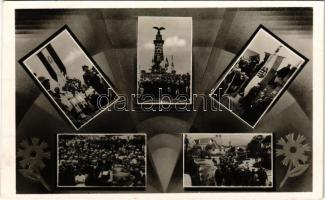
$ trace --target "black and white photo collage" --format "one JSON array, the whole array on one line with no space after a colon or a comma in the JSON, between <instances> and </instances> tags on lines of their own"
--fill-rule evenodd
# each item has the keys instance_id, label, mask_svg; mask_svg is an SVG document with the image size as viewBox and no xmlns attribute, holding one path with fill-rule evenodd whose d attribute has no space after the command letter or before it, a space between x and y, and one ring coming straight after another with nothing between
<instances>
[{"instance_id":1,"label":"black and white photo collage","mask_svg":"<svg viewBox=\"0 0 325 200\"><path fill-rule=\"evenodd\" d=\"M225 7L203 8L91 8L15 9L16 103L16 158L16 194L115 193L215 193L227 191L238 192L313 192L313 159L313 9L309 7L247 7L229 8Z\"/></svg>"}]
</instances>

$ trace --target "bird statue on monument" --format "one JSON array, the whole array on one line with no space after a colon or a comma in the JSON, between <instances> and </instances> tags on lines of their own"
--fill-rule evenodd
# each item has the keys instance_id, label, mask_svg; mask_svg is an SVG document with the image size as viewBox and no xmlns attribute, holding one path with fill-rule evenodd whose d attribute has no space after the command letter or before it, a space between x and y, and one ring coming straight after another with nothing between
<instances>
[{"instance_id":1,"label":"bird statue on monument","mask_svg":"<svg viewBox=\"0 0 325 200\"><path fill-rule=\"evenodd\" d=\"M159 32L156 34L160 34L160 30L165 30L165 28L164 27L160 27L154 26L153 28L157 30Z\"/></svg>"}]
</instances>

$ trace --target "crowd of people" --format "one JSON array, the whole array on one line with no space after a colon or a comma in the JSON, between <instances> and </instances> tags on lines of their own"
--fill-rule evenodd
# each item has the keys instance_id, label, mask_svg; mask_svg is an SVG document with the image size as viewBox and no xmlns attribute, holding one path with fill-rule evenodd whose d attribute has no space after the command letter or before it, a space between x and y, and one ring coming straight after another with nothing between
<instances>
[{"instance_id":1,"label":"crowd of people","mask_svg":"<svg viewBox=\"0 0 325 200\"><path fill-rule=\"evenodd\" d=\"M286 66L281 68L273 74L271 79L267 83L257 82L255 85L248 89L247 88L251 81L255 77L264 78L267 73L269 69L264 66L270 56L267 54L261 62L259 55L250 56L249 58L241 57L235 66L225 78L219 86L220 90L216 90L221 97L225 97L224 101L228 103L229 98L234 98L239 97L238 101L235 105L234 111L240 116L247 122L254 125L256 121L270 104L281 89L297 68L292 66L289 64Z\"/></svg>"},{"instance_id":2,"label":"crowd of people","mask_svg":"<svg viewBox=\"0 0 325 200\"><path fill-rule=\"evenodd\" d=\"M50 85L50 80L42 76L38 77L38 79L55 101L76 126L79 126L96 114L99 109L98 106L98 99L99 95L103 94L107 95L109 91L109 85L105 82L103 78L93 66L90 70L87 65L82 66L83 74L83 82L76 78L71 78L68 76L64 76L61 74L63 80L63 84L58 82L54 87ZM100 106L105 106L109 101L105 98L101 98Z\"/></svg>"},{"instance_id":3,"label":"crowd of people","mask_svg":"<svg viewBox=\"0 0 325 200\"><path fill-rule=\"evenodd\" d=\"M133 138L125 138L125 136L109 136L89 135L85 136L79 135L59 135L58 146L58 186L77 186L81 187L92 186L135 187L141 187L145 186L146 180L146 176L145 139L144 135L139 135L127 136Z\"/></svg>"},{"instance_id":4,"label":"crowd of people","mask_svg":"<svg viewBox=\"0 0 325 200\"><path fill-rule=\"evenodd\" d=\"M267 170L260 165L261 164L256 164L255 167L249 167L248 162L244 163L243 167L239 167L239 164L235 159L226 157L221 157L220 159L220 163L217 167L214 175L215 179L215 184L218 186L266 186L271 183L266 182L268 178L266 171Z\"/></svg>"},{"instance_id":5,"label":"crowd of people","mask_svg":"<svg viewBox=\"0 0 325 200\"><path fill-rule=\"evenodd\" d=\"M138 94L140 94L140 100L142 95L153 95L156 99L159 97L159 88L161 88L161 93L160 95L168 95L173 99L175 99L178 95L182 95L187 97L187 99L190 99L191 80L191 76L189 73L185 74L168 73L158 74L160 75L143 72L142 73L139 82Z\"/></svg>"},{"instance_id":6,"label":"crowd of people","mask_svg":"<svg viewBox=\"0 0 325 200\"><path fill-rule=\"evenodd\" d=\"M266 173L272 170L271 163L271 148L269 144L264 145L260 148L256 148L254 143L250 143L245 151L241 148L230 147L223 153L213 156L212 156L206 151L210 148L200 148L197 144L188 149L185 155L185 165L184 172L191 177L191 183L193 187L198 186L226 186L230 187L237 186L250 186L261 187L272 186L272 182ZM260 152L251 152L252 149L259 151ZM207 144L206 146L211 146L211 144Z\"/></svg>"}]
</instances>

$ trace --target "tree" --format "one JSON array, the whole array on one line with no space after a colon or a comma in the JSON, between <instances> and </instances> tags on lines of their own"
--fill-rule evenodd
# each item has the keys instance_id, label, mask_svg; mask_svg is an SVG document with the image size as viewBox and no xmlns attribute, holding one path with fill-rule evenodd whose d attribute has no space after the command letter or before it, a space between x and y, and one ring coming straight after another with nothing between
<instances>
[{"instance_id":1,"label":"tree","mask_svg":"<svg viewBox=\"0 0 325 200\"><path fill-rule=\"evenodd\" d=\"M263 140L264 139L262 135L257 135L259 136L254 136L251 141L247 144L247 149L246 147L248 154L248 156L251 157L255 158L260 157L261 153L262 153L261 150L262 150L261 147L261 143Z\"/></svg>"}]
</instances>

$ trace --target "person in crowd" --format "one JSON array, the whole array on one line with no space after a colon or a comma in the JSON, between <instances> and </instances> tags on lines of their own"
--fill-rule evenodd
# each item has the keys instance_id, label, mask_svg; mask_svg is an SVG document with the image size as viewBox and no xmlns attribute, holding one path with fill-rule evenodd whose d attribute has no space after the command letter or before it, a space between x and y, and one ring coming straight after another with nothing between
<instances>
[{"instance_id":1,"label":"person in crowd","mask_svg":"<svg viewBox=\"0 0 325 200\"><path fill-rule=\"evenodd\" d=\"M217 186L221 186L223 183L223 179L224 179L222 171L220 166L218 167L217 168L215 172L215 181Z\"/></svg>"},{"instance_id":2,"label":"person in crowd","mask_svg":"<svg viewBox=\"0 0 325 200\"><path fill-rule=\"evenodd\" d=\"M47 91L51 94L52 94L51 88L50 81L49 79L42 76L38 77L38 79L39 81Z\"/></svg>"},{"instance_id":3,"label":"person in crowd","mask_svg":"<svg viewBox=\"0 0 325 200\"><path fill-rule=\"evenodd\" d=\"M253 106L254 112L259 113L260 113L264 112L266 108L272 101L273 100L271 96L267 95L266 90L265 88L264 90L259 93L259 95L256 100L255 104L253 104Z\"/></svg>"},{"instance_id":4,"label":"person in crowd","mask_svg":"<svg viewBox=\"0 0 325 200\"><path fill-rule=\"evenodd\" d=\"M98 94L107 94L108 92L108 86L99 75L97 71L94 68L90 69L89 68L87 65L83 65L82 67L83 73L84 71L83 77L84 81L87 86L90 86L94 88Z\"/></svg>"},{"instance_id":5,"label":"person in crowd","mask_svg":"<svg viewBox=\"0 0 325 200\"><path fill-rule=\"evenodd\" d=\"M216 148L216 144L215 146L213 139L210 139L208 143L205 147L205 151L207 154L210 159L211 157L211 151Z\"/></svg>"},{"instance_id":6,"label":"person in crowd","mask_svg":"<svg viewBox=\"0 0 325 200\"><path fill-rule=\"evenodd\" d=\"M76 91L74 91L68 92L70 91L67 92L69 97L68 99L69 101L73 107L73 111L75 115L75 118L79 118L83 119L87 117L83 112L84 107L80 102L77 97Z\"/></svg>"},{"instance_id":7,"label":"person in crowd","mask_svg":"<svg viewBox=\"0 0 325 200\"><path fill-rule=\"evenodd\" d=\"M100 170L98 165L98 161L94 159L95 160L92 160L90 165L88 167L87 171L89 172L85 182L86 185L101 185L99 184L99 180L98 178L100 174Z\"/></svg>"},{"instance_id":8,"label":"person in crowd","mask_svg":"<svg viewBox=\"0 0 325 200\"><path fill-rule=\"evenodd\" d=\"M263 91L260 86L257 86L251 93L252 96L248 98L240 100L244 109L243 113L240 115L243 119L249 123L254 124L256 121L271 103L276 95L276 91L269 92L268 88L264 88ZM250 98L253 97L255 98ZM252 101L247 101L250 100Z\"/></svg>"},{"instance_id":9,"label":"person in crowd","mask_svg":"<svg viewBox=\"0 0 325 200\"><path fill-rule=\"evenodd\" d=\"M278 70L274 76L270 81L269 84L272 88L272 89L276 89L278 87L283 87L284 85L293 74L296 71L297 67L292 67L289 63L288 65Z\"/></svg>"},{"instance_id":10,"label":"person in crowd","mask_svg":"<svg viewBox=\"0 0 325 200\"><path fill-rule=\"evenodd\" d=\"M71 108L71 104L67 101L68 100L64 98L64 93L62 93L59 87L55 87L54 90L54 94L53 92L52 96L56 102L61 108L67 112L69 112Z\"/></svg>"},{"instance_id":11,"label":"person in crowd","mask_svg":"<svg viewBox=\"0 0 325 200\"><path fill-rule=\"evenodd\" d=\"M251 88L247 94L247 95L240 99L240 102L243 107L247 110L249 110L251 107L253 103L253 102L256 98L260 92L261 90L261 85L259 82L257 85Z\"/></svg>"},{"instance_id":12,"label":"person in crowd","mask_svg":"<svg viewBox=\"0 0 325 200\"><path fill-rule=\"evenodd\" d=\"M86 182L87 175L82 173L80 169L79 171L76 172L75 181L75 186L79 187L81 186L85 186L85 182Z\"/></svg>"},{"instance_id":13,"label":"person in crowd","mask_svg":"<svg viewBox=\"0 0 325 200\"><path fill-rule=\"evenodd\" d=\"M72 186L76 185L75 184L75 179L73 173L74 175L74 168L71 164L71 161L67 160L65 160L60 164L59 169L59 185Z\"/></svg>"},{"instance_id":14,"label":"person in crowd","mask_svg":"<svg viewBox=\"0 0 325 200\"><path fill-rule=\"evenodd\" d=\"M229 94L235 97L236 95L241 93L243 88L243 85L247 82L248 82L249 78L246 74L245 71L244 73L240 67L235 67L227 76L224 81L223 87L225 87L225 88L222 95L227 94Z\"/></svg>"},{"instance_id":15,"label":"person in crowd","mask_svg":"<svg viewBox=\"0 0 325 200\"><path fill-rule=\"evenodd\" d=\"M257 172L259 178L258 185L266 185L266 181L268 177L266 172L265 169L264 169L261 167L260 167Z\"/></svg>"}]
</instances>

